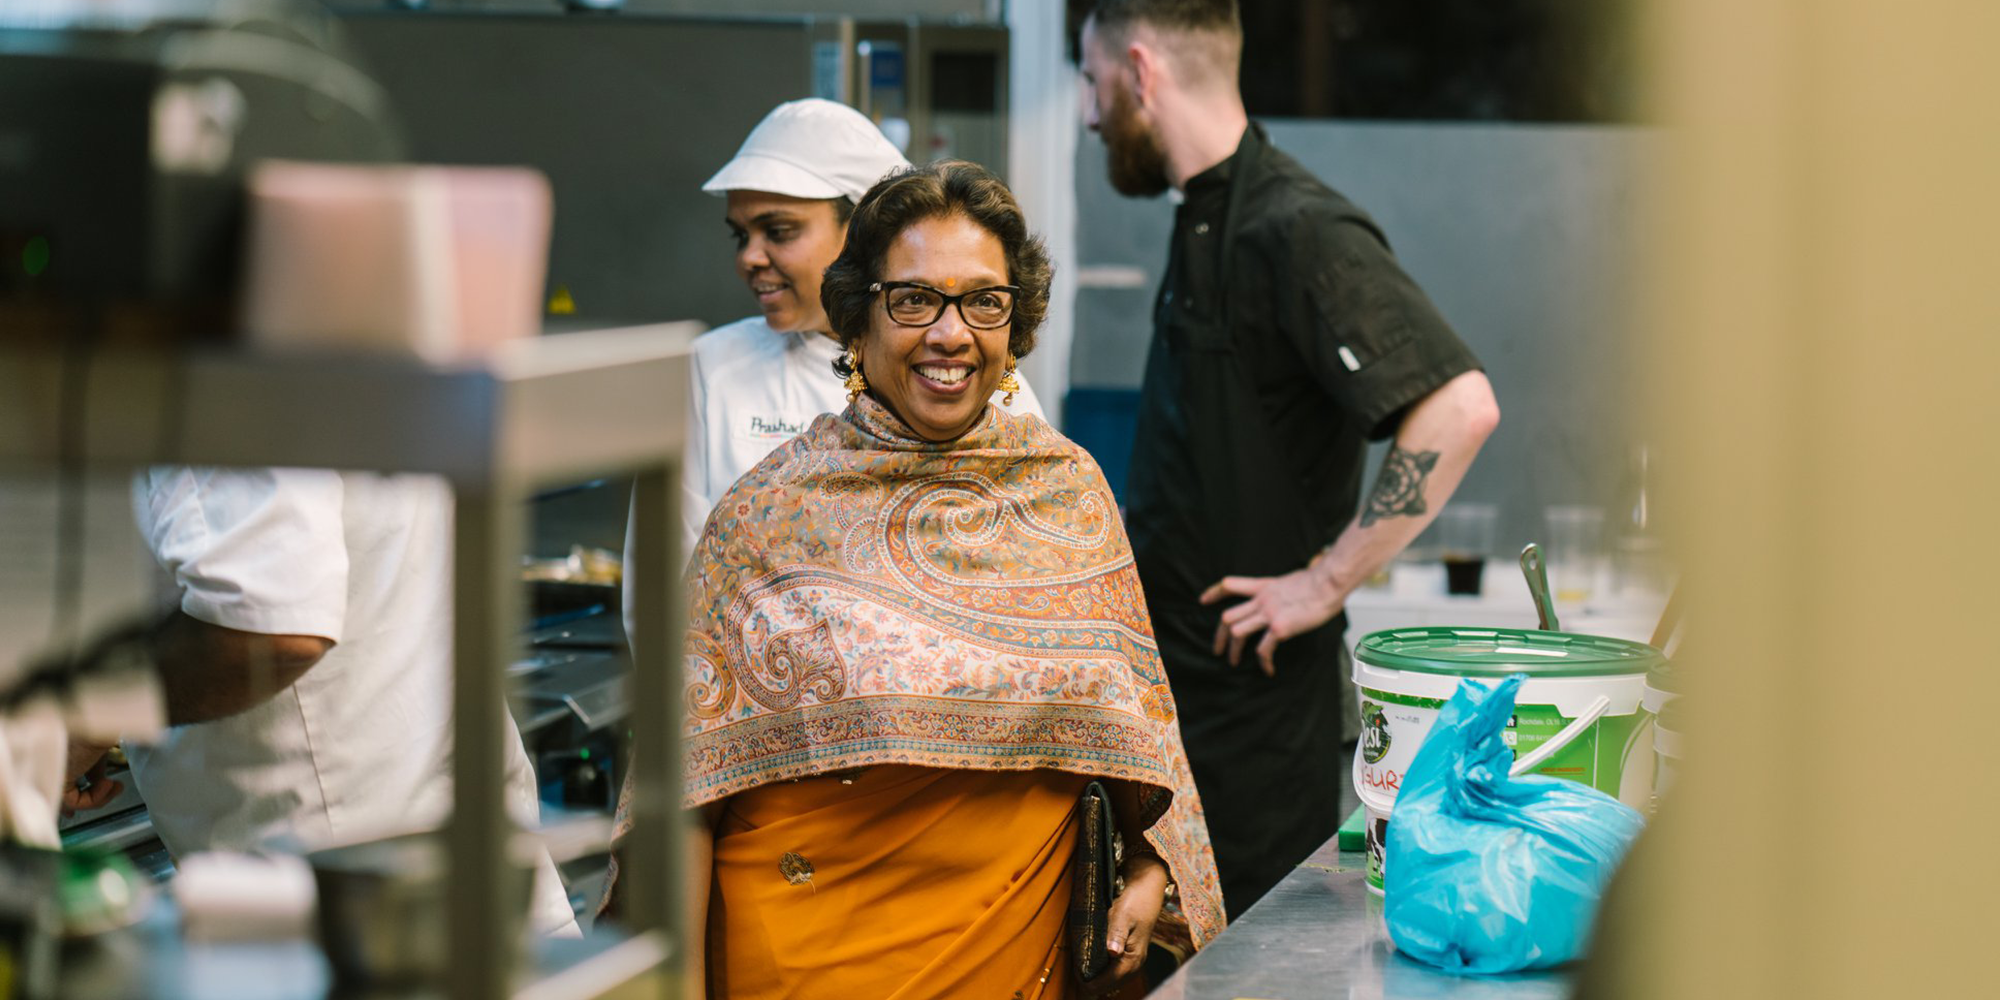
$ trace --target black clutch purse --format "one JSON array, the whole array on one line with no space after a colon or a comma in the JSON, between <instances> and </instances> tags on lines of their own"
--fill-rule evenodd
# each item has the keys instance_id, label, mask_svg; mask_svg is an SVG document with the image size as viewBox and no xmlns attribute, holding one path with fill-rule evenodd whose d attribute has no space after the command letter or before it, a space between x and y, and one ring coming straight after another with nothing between
<instances>
[{"instance_id":1,"label":"black clutch purse","mask_svg":"<svg viewBox=\"0 0 2000 1000\"><path fill-rule=\"evenodd\" d=\"M1072 894L1066 929L1075 972L1080 982L1093 979L1112 964L1106 946L1109 911L1114 900L1116 868L1113 841L1113 817L1109 795L1101 783L1092 781L1077 800L1078 842L1072 860Z\"/></svg>"}]
</instances>

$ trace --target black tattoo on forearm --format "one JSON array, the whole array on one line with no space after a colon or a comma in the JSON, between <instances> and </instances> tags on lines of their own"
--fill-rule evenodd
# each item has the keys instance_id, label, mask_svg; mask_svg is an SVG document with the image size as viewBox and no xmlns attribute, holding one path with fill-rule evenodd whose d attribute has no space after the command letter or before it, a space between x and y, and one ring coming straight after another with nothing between
<instances>
[{"instance_id":1,"label":"black tattoo on forearm","mask_svg":"<svg viewBox=\"0 0 2000 1000\"><path fill-rule=\"evenodd\" d=\"M1364 528L1386 518L1421 515L1426 512L1425 491L1429 477L1441 454L1434 451L1408 452L1392 444L1359 520L1360 526Z\"/></svg>"}]
</instances>

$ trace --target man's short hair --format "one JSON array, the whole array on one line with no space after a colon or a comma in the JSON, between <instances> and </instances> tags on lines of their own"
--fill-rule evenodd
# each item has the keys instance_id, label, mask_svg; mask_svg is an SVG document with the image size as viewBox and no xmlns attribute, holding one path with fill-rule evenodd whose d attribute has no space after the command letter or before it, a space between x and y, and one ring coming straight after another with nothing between
<instances>
[{"instance_id":1,"label":"man's short hair","mask_svg":"<svg viewBox=\"0 0 2000 1000\"><path fill-rule=\"evenodd\" d=\"M1072 56L1081 64L1080 37L1081 27L1086 20L1094 20L1096 33L1101 38L1123 43L1135 26L1142 24L1166 34L1191 38L1207 35L1223 42L1214 51L1198 53L1234 80L1242 49L1242 29L1236 0L1072 0Z\"/></svg>"},{"instance_id":2,"label":"man's short hair","mask_svg":"<svg viewBox=\"0 0 2000 1000\"><path fill-rule=\"evenodd\" d=\"M1122 33L1135 24L1143 23L1158 29L1193 32L1217 32L1241 37L1241 29L1237 3L1233 0L1097 0L1086 5L1086 17L1095 19L1098 30Z\"/></svg>"}]
</instances>

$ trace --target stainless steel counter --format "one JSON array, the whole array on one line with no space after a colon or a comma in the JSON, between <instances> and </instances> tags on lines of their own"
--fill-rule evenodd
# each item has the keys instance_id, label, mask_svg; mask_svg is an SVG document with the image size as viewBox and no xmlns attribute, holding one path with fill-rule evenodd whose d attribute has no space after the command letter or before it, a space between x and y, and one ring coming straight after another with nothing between
<instances>
[{"instance_id":1,"label":"stainless steel counter","mask_svg":"<svg viewBox=\"0 0 2000 1000\"><path fill-rule=\"evenodd\" d=\"M1456 977L1396 953L1382 919L1382 900L1366 890L1362 852L1339 852L1331 841L1289 875L1156 992L1150 1000L1323 1000L1565 1000L1571 991L1568 972L1546 972L1497 977Z\"/></svg>"}]
</instances>

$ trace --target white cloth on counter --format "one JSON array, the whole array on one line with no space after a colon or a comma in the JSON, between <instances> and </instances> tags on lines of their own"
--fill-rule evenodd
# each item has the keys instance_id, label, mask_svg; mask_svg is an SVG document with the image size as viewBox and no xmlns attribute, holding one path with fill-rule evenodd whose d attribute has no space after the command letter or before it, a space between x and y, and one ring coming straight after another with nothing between
<instances>
[{"instance_id":1,"label":"white cloth on counter","mask_svg":"<svg viewBox=\"0 0 2000 1000\"><path fill-rule=\"evenodd\" d=\"M276 940L306 936L311 933L317 895L314 873L304 858L282 854L247 854L224 851L206 851L177 859L172 888L179 907L183 936L190 941L217 942Z\"/></svg>"},{"instance_id":2,"label":"white cloth on counter","mask_svg":"<svg viewBox=\"0 0 2000 1000\"><path fill-rule=\"evenodd\" d=\"M173 728L154 746L129 745L131 769L161 840L177 858L201 851L338 844L440 824L451 811L452 644L452 499L448 486L437 477L306 470L162 467L140 474L134 494L141 532L179 590L179 608L195 619L235 630L324 637L336 645L287 690L236 716ZM535 777L511 718L504 751L508 800L518 822L531 825L539 815ZM559 878L545 852L539 867L530 922L539 932L574 932L573 916Z\"/></svg>"},{"instance_id":3,"label":"white cloth on counter","mask_svg":"<svg viewBox=\"0 0 2000 1000\"><path fill-rule=\"evenodd\" d=\"M779 445L804 430L821 413L839 413L847 407L847 391L831 366L842 350L833 339L817 333L778 333L759 315L709 331L695 340L692 358L687 443L682 472L683 554L690 552L715 504L737 480ZM1037 397L1024 376L1009 412L1047 418ZM995 393L993 404L1001 405L1001 394Z\"/></svg>"}]
</instances>

